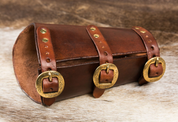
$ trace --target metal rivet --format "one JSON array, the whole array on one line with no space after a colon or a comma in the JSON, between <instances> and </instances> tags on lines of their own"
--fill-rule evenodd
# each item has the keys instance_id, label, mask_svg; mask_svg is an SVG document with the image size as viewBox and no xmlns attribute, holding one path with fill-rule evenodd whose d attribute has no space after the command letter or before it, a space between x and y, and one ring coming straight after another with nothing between
<instances>
[{"instance_id":1,"label":"metal rivet","mask_svg":"<svg viewBox=\"0 0 178 122\"><path fill-rule=\"evenodd\" d=\"M46 55L49 55L49 52L46 52Z\"/></svg>"},{"instance_id":2,"label":"metal rivet","mask_svg":"<svg viewBox=\"0 0 178 122\"><path fill-rule=\"evenodd\" d=\"M48 31L47 30L43 28L39 31L43 34L44 34Z\"/></svg>"},{"instance_id":3,"label":"metal rivet","mask_svg":"<svg viewBox=\"0 0 178 122\"><path fill-rule=\"evenodd\" d=\"M46 43L47 41L48 43L48 39L47 38L43 38L42 41Z\"/></svg>"},{"instance_id":4,"label":"metal rivet","mask_svg":"<svg viewBox=\"0 0 178 122\"><path fill-rule=\"evenodd\" d=\"M139 31L142 33L146 33L146 31Z\"/></svg>"},{"instance_id":5,"label":"metal rivet","mask_svg":"<svg viewBox=\"0 0 178 122\"><path fill-rule=\"evenodd\" d=\"M91 27L90 30L95 31L97 29L95 27Z\"/></svg>"},{"instance_id":6,"label":"metal rivet","mask_svg":"<svg viewBox=\"0 0 178 122\"><path fill-rule=\"evenodd\" d=\"M148 38L148 35L146 35L146 38Z\"/></svg>"},{"instance_id":7,"label":"metal rivet","mask_svg":"<svg viewBox=\"0 0 178 122\"><path fill-rule=\"evenodd\" d=\"M94 37L97 38L100 36L98 34L94 34Z\"/></svg>"},{"instance_id":8,"label":"metal rivet","mask_svg":"<svg viewBox=\"0 0 178 122\"><path fill-rule=\"evenodd\" d=\"M135 29L140 29L137 27L135 27Z\"/></svg>"}]
</instances>

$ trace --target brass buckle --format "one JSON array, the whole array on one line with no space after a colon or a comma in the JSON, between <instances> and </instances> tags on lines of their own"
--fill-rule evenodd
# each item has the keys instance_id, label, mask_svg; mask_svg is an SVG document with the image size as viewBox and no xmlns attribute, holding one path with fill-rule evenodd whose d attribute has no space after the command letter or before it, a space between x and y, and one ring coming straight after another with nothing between
<instances>
[{"instance_id":1,"label":"brass buckle","mask_svg":"<svg viewBox=\"0 0 178 122\"><path fill-rule=\"evenodd\" d=\"M97 67L97 68L94 73L93 77L93 81L96 87L101 88L99 89L104 89L112 87L116 82L118 78L119 72L117 68L114 64L110 63L107 63L103 64ZM99 83L99 77L101 70L106 70L106 72L109 72L110 69L114 71L114 75L113 79L111 83Z\"/></svg>"},{"instance_id":2,"label":"brass buckle","mask_svg":"<svg viewBox=\"0 0 178 122\"><path fill-rule=\"evenodd\" d=\"M161 79L161 78L164 74L166 66L164 59L160 57L154 57L152 58L146 62L146 63L143 70L143 75L144 79L148 82L154 82L160 79ZM163 72L160 76L151 78L148 76L149 68L151 64L155 64L156 68L160 62L161 63L163 68Z\"/></svg>"},{"instance_id":3,"label":"brass buckle","mask_svg":"<svg viewBox=\"0 0 178 122\"><path fill-rule=\"evenodd\" d=\"M42 73L37 77L37 78L35 86L37 90L37 91L42 97L47 98L52 98L56 97L61 94L64 88L65 84L63 76L58 72L56 71L46 71ZM44 93L42 89L42 82L44 78L49 78L49 79L51 82L53 77L56 77L58 80L59 87L58 92L50 93Z\"/></svg>"}]
</instances>

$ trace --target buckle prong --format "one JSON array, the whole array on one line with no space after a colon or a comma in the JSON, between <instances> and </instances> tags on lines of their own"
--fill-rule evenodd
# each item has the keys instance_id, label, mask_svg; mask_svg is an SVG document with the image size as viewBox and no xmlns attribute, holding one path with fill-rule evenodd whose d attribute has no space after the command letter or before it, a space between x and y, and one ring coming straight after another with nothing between
<instances>
[{"instance_id":1,"label":"buckle prong","mask_svg":"<svg viewBox=\"0 0 178 122\"><path fill-rule=\"evenodd\" d=\"M107 65L106 70L107 75L108 74L110 69L109 70L109 65Z\"/></svg>"},{"instance_id":2,"label":"buckle prong","mask_svg":"<svg viewBox=\"0 0 178 122\"><path fill-rule=\"evenodd\" d=\"M52 82L52 77L51 72L48 73L49 77L49 81Z\"/></svg>"}]
</instances>

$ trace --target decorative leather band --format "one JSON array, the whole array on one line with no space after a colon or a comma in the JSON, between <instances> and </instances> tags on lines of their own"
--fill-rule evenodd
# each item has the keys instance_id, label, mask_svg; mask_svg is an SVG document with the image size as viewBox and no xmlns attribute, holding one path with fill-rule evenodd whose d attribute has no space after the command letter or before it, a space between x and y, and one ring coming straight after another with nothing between
<instances>
[{"instance_id":1,"label":"decorative leather band","mask_svg":"<svg viewBox=\"0 0 178 122\"><path fill-rule=\"evenodd\" d=\"M147 52L147 56L148 60L154 57L160 57L160 55L159 48L155 39L150 32L145 29L141 27L133 27L132 29L141 37L145 46ZM150 65L149 72L149 77L156 77L160 76L163 72L163 69L162 64L159 63L158 66L156 66L153 64ZM142 75L139 81L139 85L143 85L144 84L148 82L143 78L143 77Z\"/></svg>"},{"instance_id":2,"label":"decorative leather band","mask_svg":"<svg viewBox=\"0 0 178 122\"><path fill-rule=\"evenodd\" d=\"M95 45L98 53L99 55L100 66L101 65L107 63L113 63L113 60L112 53L108 45L103 36L97 27L93 25L89 25L88 27L87 25L87 29L86 27L88 33ZM102 70L100 74L100 80L99 78L100 83L108 83L112 82L114 73L113 74L113 70L109 70L107 73L105 70ZM97 87L95 87L93 92L93 96L96 98L98 98L103 94L105 90L103 89L101 89Z\"/></svg>"},{"instance_id":3,"label":"decorative leather band","mask_svg":"<svg viewBox=\"0 0 178 122\"><path fill-rule=\"evenodd\" d=\"M50 34L50 30L48 28L44 27L38 27L37 30L37 42L38 48L37 46L39 57L40 55L40 60L42 72L48 71L51 70L56 71L56 64L55 55L53 50L53 46L51 40ZM46 93L53 92L57 92L58 90L58 79L56 78L52 78L52 79L50 82L48 78L44 78L42 84L43 92ZM47 98L41 97L42 99L42 103L45 105L49 106L55 102L55 98Z\"/></svg>"}]
</instances>

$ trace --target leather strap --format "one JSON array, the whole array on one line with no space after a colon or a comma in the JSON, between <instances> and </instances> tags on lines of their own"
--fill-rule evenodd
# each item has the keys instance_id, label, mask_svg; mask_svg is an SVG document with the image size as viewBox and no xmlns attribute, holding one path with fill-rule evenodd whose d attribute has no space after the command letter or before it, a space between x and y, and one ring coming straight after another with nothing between
<instances>
[{"instance_id":1,"label":"leather strap","mask_svg":"<svg viewBox=\"0 0 178 122\"><path fill-rule=\"evenodd\" d=\"M88 33L95 45L98 53L99 55L99 57L100 65L106 63L113 63L113 60L112 53L107 43L102 34L97 27L93 25L89 25L88 27L87 25L87 29L86 27ZM109 71L107 74L105 70L102 70L100 74L100 83L108 83L112 82L114 73L113 70L109 70ZM105 90L104 89L100 89L96 87L95 87L93 92L93 96L96 98L98 98L103 94Z\"/></svg>"},{"instance_id":2,"label":"leather strap","mask_svg":"<svg viewBox=\"0 0 178 122\"><path fill-rule=\"evenodd\" d=\"M147 58L148 60L154 57L160 57L160 55L159 48L155 39L151 33L145 29L144 28L135 26L135 27L132 28L142 39L146 49L147 53ZM156 77L160 76L163 72L163 69L162 64L158 64L158 67L157 67L153 64L150 65L149 73L149 77ZM143 75L142 75L139 81L139 85L142 85L148 83L143 77Z\"/></svg>"},{"instance_id":3,"label":"leather strap","mask_svg":"<svg viewBox=\"0 0 178 122\"><path fill-rule=\"evenodd\" d=\"M52 70L56 71L56 63L55 56L52 43L51 40L50 34L50 30L48 28L44 27L38 27L37 30L37 37L38 53L40 57L40 60L42 72ZM43 79L43 91L44 93L53 92L57 92L58 90L58 79L56 78L52 78L52 80L50 83L49 79L45 78L47 79ZM42 99L42 103L45 105L49 106L55 102L55 98L45 98L41 97Z\"/></svg>"}]
</instances>

